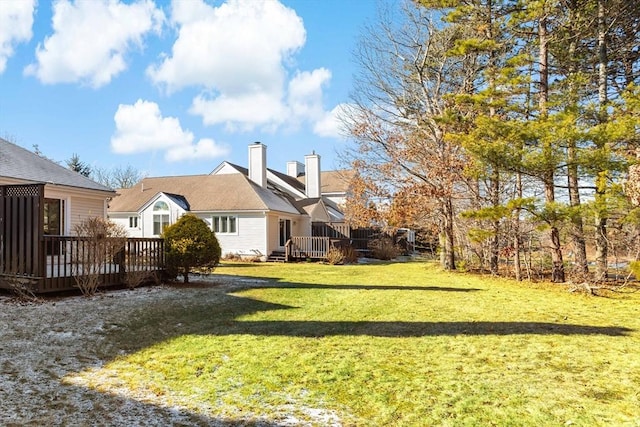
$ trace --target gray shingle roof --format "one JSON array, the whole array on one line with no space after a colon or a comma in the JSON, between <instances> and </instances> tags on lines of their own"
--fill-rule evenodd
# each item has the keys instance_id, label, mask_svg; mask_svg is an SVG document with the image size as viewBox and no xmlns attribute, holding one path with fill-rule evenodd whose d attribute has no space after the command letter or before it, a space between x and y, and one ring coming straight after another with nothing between
<instances>
[{"instance_id":1,"label":"gray shingle roof","mask_svg":"<svg viewBox=\"0 0 640 427\"><path fill-rule=\"evenodd\" d=\"M0 177L12 178L29 182L46 183L50 183L78 188L112 192L113 190L90 179L76 172L70 170L50 160L40 156L26 149L0 138Z\"/></svg>"}]
</instances>

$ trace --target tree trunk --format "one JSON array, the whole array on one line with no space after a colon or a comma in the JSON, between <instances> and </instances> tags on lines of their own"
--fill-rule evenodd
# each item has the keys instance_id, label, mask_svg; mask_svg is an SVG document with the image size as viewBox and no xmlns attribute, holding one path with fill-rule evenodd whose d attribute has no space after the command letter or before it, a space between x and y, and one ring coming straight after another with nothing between
<instances>
[{"instance_id":1,"label":"tree trunk","mask_svg":"<svg viewBox=\"0 0 640 427\"><path fill-rule=\"evenodd\" d=\"M493 229L493 235L491 243L490 264L490 270L492 275L498 275L499 271L499 257L500 241L499 237L500 229L500 221L497 220L492 223ZM491 201L493 208L498 207L500 202L499 193L499 174L497 170L494 171L491 178Z\"/></svg>"},{"instance_id":2,"label":"tree trunk","mask_svg":"<svg viewBox=\"0 0 640 427\"><path fill-rule=\"evenodd\" d=\"M596 261L596 268L595 277L596 281L605 280L607 276L608 264L607 212L605 195L607 184L607 171L600 171L596 179L595 206L596 204L595 231ZM605 0L598 0L598 95L600 107L599 123L604 123L607 119L606 105L608 100L607 91L607 57L605 7ZM598 147L599 150L604 147Z\"/></svg>"},{"instance_id":3,"label":"tree trunk","mask_svg":"<svg viewBox=\"0 0 640 427\"><path fill-rule=\"evenodd\" d=\"M545 14L539 18L538 26L539 48L539 105L540 115L543 120L547 118L548 89L548 47L547 18ZM551 247L552 265L552 282L561 283L565 281L565 276L559 231L554 219L551 219L550 225L549 238ZM549 165L544 175L543 180L545 188L545 199L547 203L551 204L555 202L554 166ZM545 142L546 146L542 149L547 152L545 157L551 158L551 151L550 142Z\"/></svg>"},{"instance_id":4,"label":"tree trunk","mask_svg":"<svg viewBox=\"0 0 640 427\"><path fill-rule=\"evenodd\" d=\"M442 267L446 270L455 270L456 268L455 264L454 237L454 230L453 221L454 217L453 212L453 205L451 200L447 199L444 204L445 211L444 212L444 225L442 235L442 240L444 240L443 253L441 256Z\"/></svg>"},{"instance_id":5,"label":"tree trunk","mask_svg":"<svg viewBox=\"0 0 640 427\"><path fill-rule=\"evenodd\" d=\"M579 189L579 184L577 150L577 143L575 138L569 137L567 144L568 181L570 206L577 208L571 217L570 234L574 249L574 272L580 276L580 279L584 279L589 274L582 214L579 210L581 203ZM570 15L570 24L572 28L569 46L569 76L571 80L570 85L570 105L572 109L578 101L573 79L577 73L576 52L579 33L578 24L578 6L576 0L572 0L569 13Z\"/></svg>"},{"instance_id":6,"label":"tree trunk","mask_svg":"<svg viewBox=\"0 0 640 427\"><path fill-rule=\"evenodd\" d=\"M521 247L520 224L520 219L521 209L517 208L515 212L514 227L514 269L515 277L517 281L522 281L521 260ZM522 178L520 173L517 173L516 180L516 184L517 198L522 199L523 192L522 189Z\"/></svg>"}]
</instances>

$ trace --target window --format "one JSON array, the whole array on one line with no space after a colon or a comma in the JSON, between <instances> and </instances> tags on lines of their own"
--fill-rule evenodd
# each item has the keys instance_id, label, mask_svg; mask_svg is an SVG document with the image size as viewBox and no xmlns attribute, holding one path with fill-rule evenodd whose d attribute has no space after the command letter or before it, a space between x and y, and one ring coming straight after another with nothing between
<instances>
[{"instance_id":1,"label":"window","mask_svg":"<svg viewBox=\"0 0 640 427\"><path fill-rule=\"evenodd\" d=\"M138 216L130 216L129 219L129 228L138 228Z\"/></svg>"},{"instance_id":2,"label":"window","mask_svg":"<svg viewBox=\"0 0 640 427\"><path fill-rule=\"evenodd\" d=\"M155 213L153 217L154 221L153 226L153 230L154 235L159 235L163 233L166 227L168 227L169 223L169 215L167 214L163 214L159 215Z\"/></svg>"},{"instance_id":3,"label":"window","mask_svg":"<svg viewBox=\"0 0 640 427\"><path fill-rule=\"evenodd\" d=\"M43 230L45 235L63 235L64 226L63 221L64 215L64 201L58 199L44 198L44 217Z\"/></svg>"},{"instance_id":4,"label":"window","mask_svg":"<svg viewBox=\"0 0 640 427\"><path fill-rule=\"evenodd\" d=\"M153 220L153 235L161 235L164 231L166 227L170 225L169 207L167 203L163 201L159 201L154 204L153 211L154 211Z\"/></svg>"},{"instance_id":5,"label":"window","mask_svg":"<svg viewBox=\"0 0 640 427\"><path fill-rule=\"evenodd\" d=\"M169 207L167 203L163 201L159 201L154 204L153 211L168 211L169 209Z\"/></svg>"},{"instance_id":6,"label":"window","mask_svg":"<svg viewBox=\"0 0 640 427\"><path fill-rule=\"evenodd\" d=\"M234 216L214 216L212 218L213 228L216 233L220 233L233 234L237 233L237 218Z\"/></svg>"}]
</instances>

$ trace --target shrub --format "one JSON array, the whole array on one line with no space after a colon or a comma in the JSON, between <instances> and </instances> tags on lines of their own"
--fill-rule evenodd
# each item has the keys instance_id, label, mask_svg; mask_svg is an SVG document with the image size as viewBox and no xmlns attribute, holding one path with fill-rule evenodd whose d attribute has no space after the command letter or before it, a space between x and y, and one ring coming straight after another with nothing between
<instances>
[{"instance_id":1,"label":"shrub","mask_svg":"<svg viewBox=\"0 0 640 427\"><path fill-rule=\"evenodd\" d=\"M358 254L356 250L349 245L337 247L335 246L330 247L327 253L326 258L327 262L332 265L343 264L348 264L357 262Z\"/></svg>"},{"instance_id":2,"label":"shrub","mask_svg":"<svg viewBox=\"0 0 640 427\"><path fill-rule=\"evenodd\" d=\"M214 269L220 261L221 251L218 240L205 221L190 214L183 216L174 224L166 228L163 234L165 240L166 260L168 272L175 272L183 275L184 283L189 283L188 274L195 267Z\"/></svg>"},{"instance_id":3,"label":"shrub","mask_svg":"<svg viewBox=\"0 0 640 427\"><path fill-rule=\"evenodd\" d=\"M387 236L384 236L377 239L371 241L368 246L371 251L371 257L382 260L390 260L395 258L399 256L400 252L399 248L396 246L391 238Z\"/></svg>"},{"instance_id":4,"label":"shrub","mask_svg":"<svg viewBox=\"0 0 640 427\"><path fill-rule=\"evenodd\" d=\"M328 263L332 265L334 265L343 264L345 259L344 255L341 249L335 247L331 247L327 252L326 258Z\"/></svg>"},{"instance_id":5,"label":"shrub","mask_svg":"<svg viewBox=\"0 0 640 427\"><path fill-rule=\"evenodd\" d=\"M77 241L77 245L72 250L72 274L80 291L86 296L94 295L101 284L102 273L107 270L107 265L116 262L117 256L121 256L126 242L127 234L123 226L114 223L105 218L97 217L91 217L74 226L74 233L81 238Z\"/></svg>"},{"instance_id":6,"label":"shrub","mask_svg":"<svg viewBox=\"0 0 640 427\"><path fill-rule=\"evenodd\" d=\"M238 254L229 252L224 255L223 260L228 261L242 261L242 257Z\"/></svg>"},{"instance_id":7,"label":"shrub","mask_svg":"<svg viewBox=\"0 0 640 427\"><path fill-rule=\"evenodd\" d=\"M145 283L151 282L156 284L160 284L160 279L156 271L144 270L132 270L125 273L124 281L128 288L133 289Z\"/></svg>"},{"instance_id":8,"label":"shrub","mask_svg":"<svg viewBox=\"0 0 640 427\"><path fill-rule=\"evenodd\" d=\"M358 260L358 252L354 247L349 245L350 246L347 246L342 248L342 252L344 256L344 263L351 264L356 263Z\"/></svg>"},{"instance_id":9,"label":"shrub","mask_svg":"<svg viewBox=\"0 0 640 427\"><path fill-rule=\"evenodd\" d=\"M33 291L33 287L34 283L32 278L21 276L18 274L12 274L11 273L0 277L0 282L4 287L8 287L10 291L19 301L28 302L36 302L40 300Z\"/></svg>"}]
</instances>

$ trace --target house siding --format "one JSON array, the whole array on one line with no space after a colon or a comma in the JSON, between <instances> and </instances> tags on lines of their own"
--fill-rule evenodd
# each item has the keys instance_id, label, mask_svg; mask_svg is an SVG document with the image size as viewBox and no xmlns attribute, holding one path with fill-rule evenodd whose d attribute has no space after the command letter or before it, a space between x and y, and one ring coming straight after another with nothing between
<instances>
[{"instance_id":1,"label":"house siding","mask_svg":"<svg viewBox=\"0 0 640 427\"><path fill-rule=\"evenodd\" d=\"M107 206L106 202L108 194L104 192L46 184L43 197L48 198L63 200L65 205L64 227L63 234L68 235L73 235L75 226L79 224L86 219L96 217L106 218L107 214ZM0 185L26 184L27 182L19 180L6 178L0 178Z\"/></svg>"},{"instance_id":2,"label":"house siding","mask_svg":"<svg viewBox=\"0 0 640 427\"><path fill-rule=\"evenodd\" d=\"M221 215L228 216L236 216L237 220L237 234L229 234L217 233L216 236L220 244L222 255L235 254L242 256L264 256L268 254L264 231L266 222L264 213L241 213L225 212L223 213L212 213L198 214L199 217L203 219L212 227L212 217Z\"/></svg>"},{"instance_id":3,"label":"house siding","mask_svg":"<svg viewBox=\"0 0 640 427\"><path fill-rule=\"evenodd\" d=\"M48 189L45 185L45 198L59 199L64 201L65 205L64 232L65 235L75 235L74 231L77 226L87 219L97 217L106 218L106 206L105 199L101 197L87 197L79 195L67 193L59 189Z\"/></svg>"},{"instance_id":4,"label":"house siding","mask_svg":"<svg viewBox=\"0 0 640 427\"><path fill-rule=\"evenodd\" d=\"M233 234L216 233L216 237L220 243L222 255L235 254L243 256L265 256L269 254L267 246L265 231L266 220L263 212L250 213L227 212L199 212L195 215L203 220L213 229L212 216L237 216L237 233ZM153 235L153 205L160 200L167 202L170 208L170 223L172 224L186 212L169 199L161 196L150 203L142 213L138 228L129 228L129 217L136 214L126 213L110 214L110 218L114 223L122 225L127 232L129 237L158 237Z\"/></svg>"},{"instance_id":5,"label":"house siding","mask_svg":"<svg viewBox=\"0 0 640 427\"><path fill-rule=\"evenodd\" d=\"M120 225L124 228L127 233L128 237L133 237L137 238L144 237L142 231L142 222L141 218L138 218L138 227L132 228L129 227L129 217L134 216L139 217L138 213L133 213L129 214L110 214L109 219L116 224Z\"/></svg>"}]
</instances>

